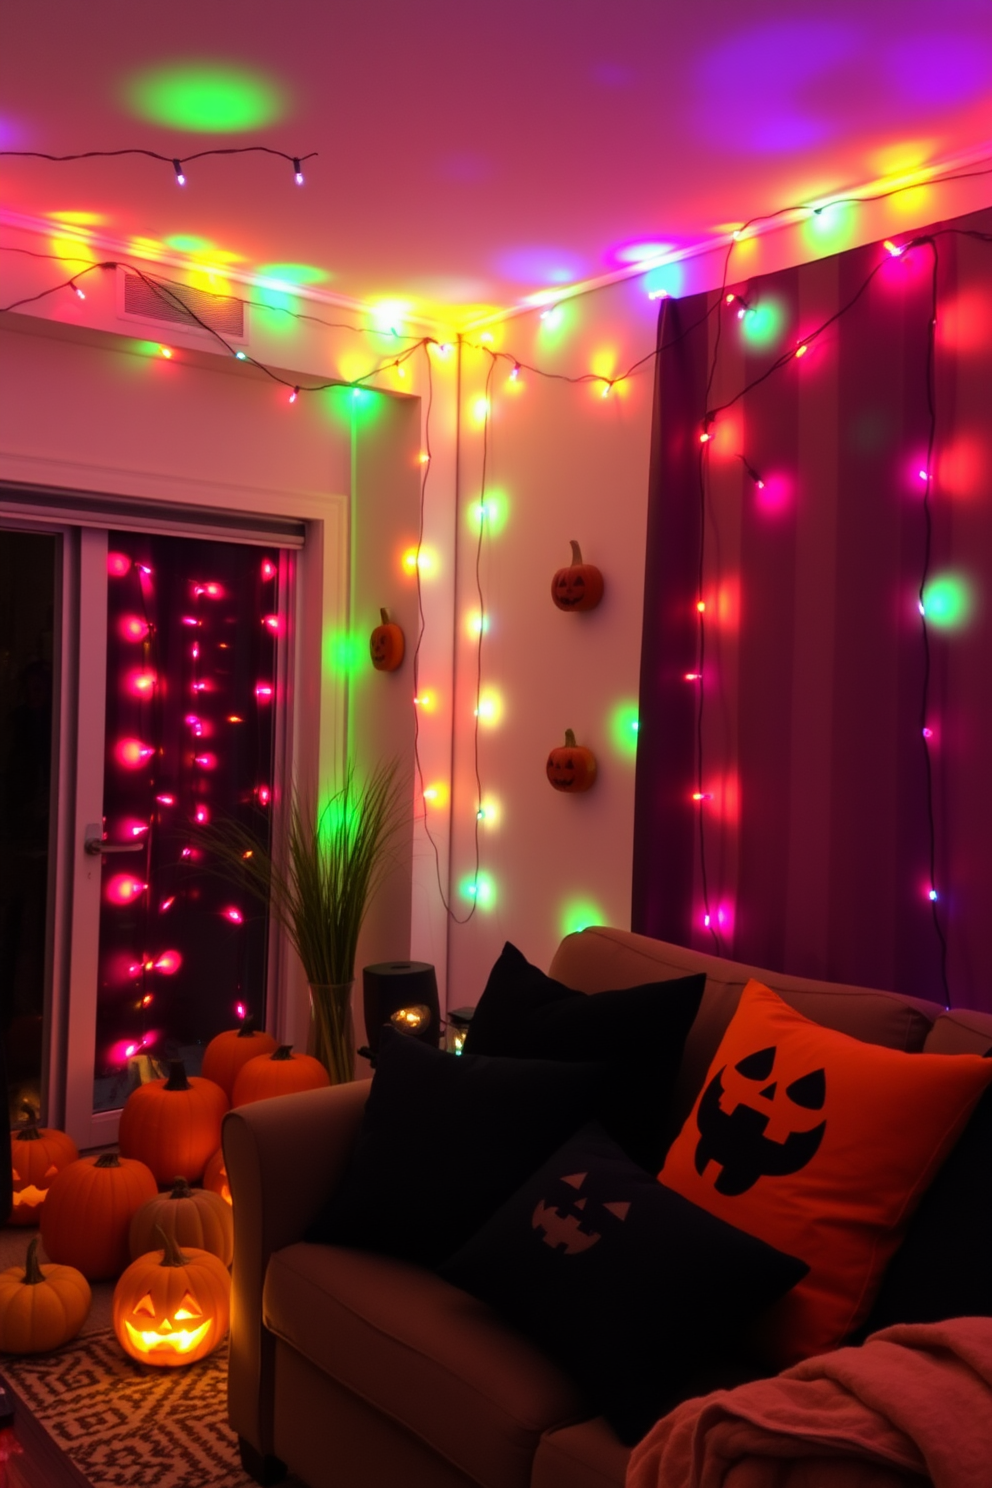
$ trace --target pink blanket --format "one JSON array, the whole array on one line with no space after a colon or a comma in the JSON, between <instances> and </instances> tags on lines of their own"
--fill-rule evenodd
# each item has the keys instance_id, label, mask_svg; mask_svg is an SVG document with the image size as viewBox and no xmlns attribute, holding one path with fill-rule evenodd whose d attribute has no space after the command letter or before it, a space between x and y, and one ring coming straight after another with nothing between
<instances>
[{"instance_id":1,"label":"pink blanket","mask_svg":"<svg viewBox=\"0 0 992 1488\"><path fill-rule=\"evenodd\" d=\"M809 1359L775 1377L685 1402L657 1424L631 1454L626 1488L923 1488L992 1488L992 1318L962 1318L939 1324L895 1326L872 1335L864 1344Z\"/></svg>"}]
</instances>

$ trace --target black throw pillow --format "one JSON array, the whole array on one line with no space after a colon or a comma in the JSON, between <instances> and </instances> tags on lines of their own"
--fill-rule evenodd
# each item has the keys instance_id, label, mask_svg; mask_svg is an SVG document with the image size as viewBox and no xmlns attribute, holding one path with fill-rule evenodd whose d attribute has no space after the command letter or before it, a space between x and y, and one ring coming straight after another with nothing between
<instances>
[{"instance_id":1,"label":"black throw pillow","mask_svg":"<svg viewBox=\"0 0 992 1488\"><path fill-rule=\"evenodd\" d=\"M698 1208L634 1165L596 1122L578 1132L439 1270L442 1277L490 1304L569 1371L624 1442L635 1443L678 1397L683 1380L710 1372L713 1361L739 1353L744 1327L806 1274L806 1265Z\"/></svg>"},{"instance_id":2,"label":"black throw pillow","mask_svg":"<svg viewBox=\"0 0 992 1488\"><path fill-rule=\"evenodd\" d=\"M909 1223L904 1240L890 1262L871 1312L859 1336L899 1323L930 1323L961 1316L992 1316L992 1086L982 1096L962 1134L929 1187Z\"/></svg>"},{"instance_id":3,"label":"black throw pillow","mask_svg":"<svg viewBox=\"0 0 992 1488\"><path fill-rule=\"evenodd\" d=\"M631 1158L656 1175L678 1130L670 1116L671 1094L687 1035L697 1013L705 985L705 973L589 995L570 989L530 964L516 947L507 942L491 973L468 1030L465 1052L523 1058L535 1057L571 1061L602 1060L610 1066L598 1115L607 1131Z\"/></svg>"},{"instance_id":4,"label":"black throw pillow","mask_svg":"<svg viewBox=\"0 0 992 1488\"><path fill-rule=\"evenodd\" d=\"M386 1027L382 1032L374 1077L351 1164L332 1200L310 1228L306 1239L378 1251L433 1267L462 1245L547 1157L595 1112L602 1080L599 1066L546 1061L502 1060L440 1051Z\"/></svg>"}]
</instances>

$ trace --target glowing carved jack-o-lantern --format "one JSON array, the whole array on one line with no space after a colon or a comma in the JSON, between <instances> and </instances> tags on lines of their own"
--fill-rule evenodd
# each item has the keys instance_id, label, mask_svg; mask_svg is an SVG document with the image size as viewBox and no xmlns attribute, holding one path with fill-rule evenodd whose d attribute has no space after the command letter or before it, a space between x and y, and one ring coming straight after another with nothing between
<instances>
[{"instance_id":1,"label":"glowing carved jack-o-lantern","mask_svg":"<svg viewBox=\"0 0 992 1488\"><path fill-rule=\"evenodd\" d=\"M27 1124L11 1132L11 1152L13 1191L11 1212L9 1222L15 1225L31 1225L39 1223L41 1207L47 1198L51 1180L65 1167L78 1159L79 1152L69 1135L55 1129L38 1127L37 1112L26 1102L24 1108L28 1118Z\"/></svg>"},{"instance_id":2,"label":"glowing carved jack-o-lantern","mask_svg":"<svg viewBox=\"0 0 992 1488\"><path fill-rule=\"evenodd\" d=\"M228 1332L230 1304L230 1277L221 1260L205 1251L191 1248L183 1254L173 1239L158 1229L165 1248L142 1256L125 1270L114 1290L113 1321L117 1339L130 1356L146 1364L167 1367L182 1366L207 1356L222 1342Z\"/></svg>"}]
</instances>

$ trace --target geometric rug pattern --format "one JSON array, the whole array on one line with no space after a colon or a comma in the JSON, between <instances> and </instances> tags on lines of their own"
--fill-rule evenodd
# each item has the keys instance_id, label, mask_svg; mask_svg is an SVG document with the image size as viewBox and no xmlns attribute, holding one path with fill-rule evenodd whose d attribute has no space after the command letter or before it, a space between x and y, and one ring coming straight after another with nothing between
<instances>
[{"instance_id":1,"label":"geometric rug pattern","mask_svg":"<svg viewBox=\"0 0 992 1488\"><path fill-rule=\"evenodd\" d=\"M77 1339L53 1354L3 1357L3 1370L31 1410L95 1488L256 1488L241 1466L236 1437L227 1423L227 1343L206 1358L185 1368L163 1369L137 1363L123 1352L111 1329Z\"/></svg>"}]
</instances>

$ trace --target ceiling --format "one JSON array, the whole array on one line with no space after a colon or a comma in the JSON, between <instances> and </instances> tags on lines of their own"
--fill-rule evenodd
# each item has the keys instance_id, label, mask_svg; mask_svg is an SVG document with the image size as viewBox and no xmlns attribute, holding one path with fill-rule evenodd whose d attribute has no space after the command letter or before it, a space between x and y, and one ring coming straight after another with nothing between
<instances>
[{"instance_id":1,"label":"ceiling","mask_svg":"<svg viewBox=\"0 0 992 1488\"><path fill-rule=\"evenodd\" d=\"M171 165L136 157L63 163L0 159L0 197L7 221L43 218L55 233L79 229L101 243L172 260L187 258L244 275L311 284L313 291L362 302L399 301L413 313L467 321L553 289L615 273L643 254L701 244L727 226L779 207L889 180L893 175L992 151L992 0L741 0L418 0L297 0L291 5L258 0L174 0L158 5L112 0L68 7L63 0L1 1L0 148L63 153L142 146L175 157L210 148L263 144L296 156L315 151L297 188L289 162L259 154L190 162L185 189L177 185Z\"/></svg>"}]
</instances>

